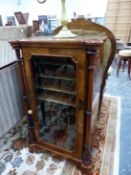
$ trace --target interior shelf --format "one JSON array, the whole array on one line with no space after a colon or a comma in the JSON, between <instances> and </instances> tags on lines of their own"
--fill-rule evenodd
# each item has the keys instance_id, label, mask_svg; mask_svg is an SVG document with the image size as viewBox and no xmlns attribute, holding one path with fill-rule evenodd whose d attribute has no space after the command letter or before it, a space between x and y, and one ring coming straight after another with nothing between
<instances>
[{"instance_id":1,"label":"interior shelf","mask_svg":"<svg viewBox=\"0 0 131 175\"><path fill-rule=\"evenodd\" d=\"M67 80L76 81L74 77L72 75L62 74L52 73L54 74L47 74L49 75L41 74L37 74L37 77L46 78L56 79Z\"/></svg>"},{"instance_id":2,"label":"interior shelf","mask_svg":"<svg viewBox=\"0 0 131 175\"><path fill-rule=\"evenodd\" d=\"M56 103L65 105L69 106L76 107L76 97L74 96L70 96L65 94L53 93L46 93L44 92L42 93L38 96L37 97L38 100L46 101Z\"/></svg>"},{"instance_id":3,"label":"interior shelf","mask_svg":"<svg viewBox=\"0 0 131 175\"><path fill-rule=\"evenodd\" d=\"M36 86L36 89L40 89L52 91L57 92L69 94L74 95L77 93L73 90L75 89L75 84L70 82L69 83L65 83L61 84L63 83L59 83L45 82L44 84L44 82L39 86L40 85Z\"/></svg>"},{"instance_id":4,"label":"interior shelf","mask_svg":"<svg viewBox=\"0 0 131 175\"><path fill-rule=\"evenodd\" d=\"M34 77L34 84L37 96L37 100L43 101L46 102L52 102L60 105L60 104L69 106L76 107L76 66L73 62L71 58L67 58L61 59L61 57L43 57L39 56L36 58L35 56L32 60L33 71Z\"/></svg>"}]
</instances>

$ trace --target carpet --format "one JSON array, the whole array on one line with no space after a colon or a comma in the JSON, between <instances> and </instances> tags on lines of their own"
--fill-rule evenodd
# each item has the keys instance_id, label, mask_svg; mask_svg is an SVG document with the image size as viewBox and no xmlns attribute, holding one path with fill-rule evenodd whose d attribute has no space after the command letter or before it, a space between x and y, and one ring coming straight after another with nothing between
<instances>
[{"instance_id":1,"label":"carpet","mask_svg":"<svg viewBox=\"0 0 131 175\"><path fill-rule=\"evenodd\" d=\"M60 160L55 157L47 152L39 153L30 153L28 149L28 145L26 144L27 136L27 125L26 120L23 120L18 123L2 137L0 139L0 175L82 175L81 171L69 160ZM116 127L118 132L119 127L118 122L118 108L120 99L117 97L107 96L107 94L104 98L102 106L102 110L100 115L100 119L96 123L96 127L95 131L96 135L93 149L92 150L92 175L117 175L118 167L116 158L118 158L117 154L119 149L117 145L118 140L116 136ZM21 141L21 146L17 147L16 141L20 140L19 139L23 140L23 145ZM116 150L117 147L117 152Z\"/></svg>"},{"instance_id":2,"label":"carpet","mask_svg":"<svg viewBox=\"0 0 131 175\"><path fill-rule=\"evenodd\" d=\"M105 142L104 147L102 162L100 171L100 175L119 175L119 154L120 130L120 124L121 102L120 97L113 96L107 95L105 96L110 98L110 97L112 98L111 102L111 106L110 110L108 123L107 126Z\"/></svg>"}]
</instances>

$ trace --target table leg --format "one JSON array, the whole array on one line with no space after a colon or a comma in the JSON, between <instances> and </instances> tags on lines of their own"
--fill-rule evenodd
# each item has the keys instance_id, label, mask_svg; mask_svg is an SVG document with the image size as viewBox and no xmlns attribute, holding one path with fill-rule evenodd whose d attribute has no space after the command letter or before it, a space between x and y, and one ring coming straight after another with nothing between
<instances>
[{"instance_id":1,"label":"table leg","mask_svg":"<svg viewBox=\"0 0 131 175\"><path fill-rule=\"evenodd\" d=\"M129 79L131 79L130 75L131 69L131 57L129 57L128 60L128 73Z\"/></svg>"}]
</instances>

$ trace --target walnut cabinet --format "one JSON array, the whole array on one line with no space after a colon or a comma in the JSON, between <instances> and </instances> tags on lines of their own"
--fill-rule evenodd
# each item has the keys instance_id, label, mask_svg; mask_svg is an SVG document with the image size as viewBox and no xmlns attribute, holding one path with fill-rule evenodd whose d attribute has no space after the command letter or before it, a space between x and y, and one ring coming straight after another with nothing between
<instances>
[{"instance_id":1,"label":"walnut cabinet","mask_svg":"<svg viewBox=\"0 0 131 175\"><path fill-rule=\"evenodd\" d=\"M21 63L21 71L23 74L23 82L25 82L25 88L23 88L26 110L32 109L33 124L31 134L32 136L29 145L30 151L41 151L45 150L50 152L57 156L70 159L86 172L86 174L90 174L91 170L91 153L93 136L92 125L94 125L92 114L94 104L96 97L99 93L99 89L101 81L102 73L101 64L102 60L101 55L101 49L104 41L100 38L94 39L84 37L83 39L79 37L66 39L60 39L52 37L38 37L29 39L14 41L10 42L16 53L18 59Z\"/></svg>"}]
</instances>

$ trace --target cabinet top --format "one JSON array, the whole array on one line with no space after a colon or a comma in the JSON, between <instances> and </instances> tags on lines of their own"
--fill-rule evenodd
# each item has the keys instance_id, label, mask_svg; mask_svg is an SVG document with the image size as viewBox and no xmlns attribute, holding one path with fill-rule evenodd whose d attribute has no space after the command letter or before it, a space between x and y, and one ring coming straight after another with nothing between
<instances>
[{"instance_id":1,"label":"cabinet top","mask_svg":"<svg viewBox=\"0 0 131 175\"><path fill-rule=\"evenodd\" d=\"M12 47L17 48L15 47L19 48L28 47L26 48L39 47L54 47L52 48L59 47L80 47L85 47L90 45L93 46L98 46L102 45L105 40L106 40L106 36L105 35L101 36L95 35L97 36L80 36L69 38L57 38L53 36L47 36L49 37L41 36L27 38L20 40L10 41L10 45L11 43Z\"/></svg>"}]
</instances>

